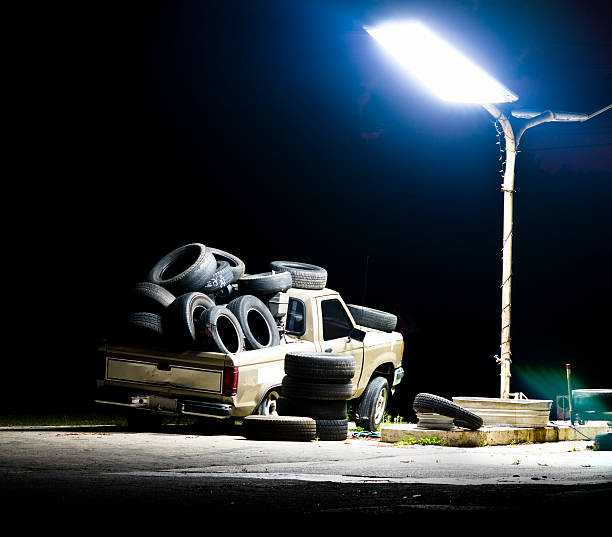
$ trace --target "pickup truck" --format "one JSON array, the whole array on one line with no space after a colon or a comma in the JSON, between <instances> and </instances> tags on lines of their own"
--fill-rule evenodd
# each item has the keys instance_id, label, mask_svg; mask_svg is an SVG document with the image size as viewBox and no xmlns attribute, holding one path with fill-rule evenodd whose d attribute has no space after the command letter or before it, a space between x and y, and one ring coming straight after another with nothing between
<instances>
[{"instance_id":1,"label":"pickup truck","mask_svg":"<svg viewBox=\"0 0 612 537\"><path fill-rule=\"evenodd\" d=\"M357 325L350 309L337 292L326 288L315 290L290 287L284 328L278 345L228 354L217 352L148 346L138 347L107 343L100 347L103 355L104 367L97 384L96 402L105 405L117 405L124 408L128 417L134 424L162 418L164 414L174 416L186 415L204 418L243 418L250 415L275 415L284 375L284 359L287 352L324 352L348 354L355 358L356 367L352 381L352 394L346 401L357 409L356 422L367 430L376 431L380 425L389 398L403 377L402 358L404 346L402 335L395 331L384 331ZM377 391L363 397L368 389Z\"/></svg>"}]
</instances>

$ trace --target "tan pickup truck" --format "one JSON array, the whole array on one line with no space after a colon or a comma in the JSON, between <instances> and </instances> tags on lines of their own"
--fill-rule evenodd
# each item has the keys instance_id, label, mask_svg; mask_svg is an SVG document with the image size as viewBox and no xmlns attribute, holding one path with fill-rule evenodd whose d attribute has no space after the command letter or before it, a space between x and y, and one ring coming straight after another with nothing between
<instances>
[{"instance_id":1,"label":"tan pickup truck","mask_svg":"<svg viewBox=\"0 0 612 537\"><path fill-rule=\"evenodd\" d=\"M289 298L284 330L278 345L228 354L217 352L151 347L135 347L107 343L102 348L105 364L103 377L97 380L97 403L122 406L132 418L157 420L164 415L224 418L239 418L254 414L267 415L276 413L276 402L281 394L285 355L289 352L324 352L349 354L355 357L356 369L352 381L352 394L348 400L356 409L356 423L368 430L378 430L389 398L403 377L402 358L404 345L402 335L395 331L384 331L357 325L349 308L338 293L326 288L318 290L291 288L288 292Z\"/></svg>"}]
</instances>

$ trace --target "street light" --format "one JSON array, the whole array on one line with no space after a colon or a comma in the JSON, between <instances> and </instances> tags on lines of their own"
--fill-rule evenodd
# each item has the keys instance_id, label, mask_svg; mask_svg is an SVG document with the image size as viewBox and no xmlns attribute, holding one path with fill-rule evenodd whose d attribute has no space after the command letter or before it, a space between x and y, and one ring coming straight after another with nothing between
<instances>
[{"instance_id":1,"label":"street light","mask_svg":"<svg viewBox=\"0 0 612 537\"><path fill-rule=\"evenodd\" d=\"M521 137L527 129L546 122L583 122L611 108L612 104L590 115L567 112L520 110L511 110L512 121L497 105L517 101L518 97L444 41L418 21L388 22L374 27L363 27L390 55L396 62L440 98L447 101L477 104L483 106L501 126L504 134L506 158L503 187L504 199L502 264L502 294L500 355L497 359L500 364L500 398L510 399L510 365L511 361L510 340L511 307L512 254L514 174L517 150Z\"/></svg>"}]
</instances>

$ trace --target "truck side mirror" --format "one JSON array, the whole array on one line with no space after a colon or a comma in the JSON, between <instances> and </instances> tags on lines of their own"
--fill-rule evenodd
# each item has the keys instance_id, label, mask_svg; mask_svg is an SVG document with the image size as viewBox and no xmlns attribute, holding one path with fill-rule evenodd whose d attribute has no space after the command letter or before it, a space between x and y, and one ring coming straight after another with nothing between
<instances>
[{"instance_id":1,"label":"truck side mirror","mask_svg":"<svg viewBox=\"0 0 612 537\"><path fill-rule=\"evenodd\" d=\"M355 327L353 328L352 328L348 335L348 340L354 339L360 342L363 342L365 338L366 334L366 332Z\"/></svg>"}]
</instances>

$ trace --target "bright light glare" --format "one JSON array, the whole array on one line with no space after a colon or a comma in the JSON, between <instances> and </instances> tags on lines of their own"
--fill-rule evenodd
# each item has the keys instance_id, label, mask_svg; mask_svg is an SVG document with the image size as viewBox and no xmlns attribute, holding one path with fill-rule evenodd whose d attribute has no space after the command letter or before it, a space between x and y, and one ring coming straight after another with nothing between
<instances>
[{"instance_id":1,"label":"bright light glare","mask_svg":"<svg viewBox=\"0 0 612 537\"><path fill-rule=\"evenodd\" d=\"M374 27L365 27L366 31L397 61L439 97L447 101L484 104L516 101L518 97L417 21L387 23Z\"/></svg>"}]
</instances>

